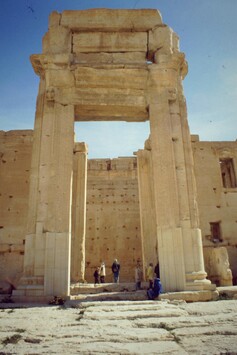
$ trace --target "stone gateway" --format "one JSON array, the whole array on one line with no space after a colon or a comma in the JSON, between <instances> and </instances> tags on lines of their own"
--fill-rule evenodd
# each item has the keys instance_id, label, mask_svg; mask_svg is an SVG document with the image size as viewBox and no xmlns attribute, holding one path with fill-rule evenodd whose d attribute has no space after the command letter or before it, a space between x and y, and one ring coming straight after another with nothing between
<instances>
[{"instance_id":1,"label":"stone gateway","mask_svg":"<svg viewBox=\"0 0 237 355\"><path fill-rule=\"evenodd\" d=\"M0 174L2 222L1 231L1 279L9 278L16 281L17 289L12 292L15 298L25 300L46 299L55 295L66 297L70 295L70 282L93 282L93 269L104 261L108 271L115 257L121 262L120 280L133 281L136 262L140 258L144 269L151 262L155 265L159 261L162 284L165 291L202 290L215 290L215 285L210 282L232 284L232 273L229 266L227 239L232 261L236 256L236 251L230 247L236 232L236 200L230 194L237 191L235 176L237 149L236 143L216 144L214 152L211 143L202 144L195 135L191 137L188 126L186 104L182 85L182 81L187 73L187 65L184 54L180 52L178 36L163 21L158 10L127 10L93 9L93 10L54 12L50 15L48 32L44 36L42 54L31 55L31 62L35 72L40 78L33 136L31 131L1 132L1 170ZM134 157L111 159L87 160L87 144L74 142L74 121L101 121L150 122L150 134L143 148L137 151ZM221 210L223 203L221 196L232 204L226 231L227 240L220 234ZM205 177L213 174L207 169L210 161L223 173L216 172L214 187L212 182L206 183ZM204 154L206 161L206 175L199 171ZM218 200L218 217L214 206L213 193ZM208 279L204 264L204 253L206 265L213 277ZM208 187L212 191L207 204L205 198ZM215 267L220 258L225 267ZM199 217L205 234L202 238ZM237 273L237 266L232 263L235 277ZM105 276L108 282L112 281L109 274ZM207 248L203 254L203 243Z\"/></svg>"}]
</instances>

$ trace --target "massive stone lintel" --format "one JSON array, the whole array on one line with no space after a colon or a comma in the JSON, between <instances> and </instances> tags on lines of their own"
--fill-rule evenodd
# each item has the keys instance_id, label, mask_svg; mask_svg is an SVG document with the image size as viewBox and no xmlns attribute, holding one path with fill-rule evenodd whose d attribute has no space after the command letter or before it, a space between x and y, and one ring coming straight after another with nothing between
<instances>
[{"instance_id":1,"label":"massive stone lintel","mask_svg":"<svg viewBox=\"0 0 237 355\"><path fill-rule=\"evenodd\" d=\"M116 31L120 32L125 30L129 32L134 31L147 31L157 26L162 25L162 19L158 10L150 9L136 9L132 10L122 9L109 9L103 8L101 9L94 9L79 11L63 11L60 21L60 24L73 30L82 31L91 31L89 30L97 31L112 32ZM50 25L55 25L55 17L59 14L53 13L50 21ZM56 21L58 21L57 17Z\"/></svg>"}]
</instances>

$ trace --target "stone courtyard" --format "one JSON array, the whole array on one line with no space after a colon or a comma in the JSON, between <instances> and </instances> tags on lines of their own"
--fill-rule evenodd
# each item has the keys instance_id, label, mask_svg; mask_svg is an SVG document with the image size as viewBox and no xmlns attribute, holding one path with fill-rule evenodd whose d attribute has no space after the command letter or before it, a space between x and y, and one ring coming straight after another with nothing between
<instances>
[{"instance_id":1,"label":"stone courtyard","mask_svg":"<svg viewBox=\"0 0 237 355\"><path fill-rule=\"evenodd\" d=\"M63 306L19 305L0 305L0 354L4 355L23 354L109 354L178 354L215 354L232 355L237 354L237 300L223 300L219 301L187 303L179 300L143 301L75 301L67 301Z\"/></svg>"}]
</instances>

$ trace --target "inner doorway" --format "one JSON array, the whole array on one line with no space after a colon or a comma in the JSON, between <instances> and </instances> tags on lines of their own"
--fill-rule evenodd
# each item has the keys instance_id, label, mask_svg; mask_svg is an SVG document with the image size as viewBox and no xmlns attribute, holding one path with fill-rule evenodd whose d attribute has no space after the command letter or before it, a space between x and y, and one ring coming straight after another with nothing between
<instances>
[{"instance_id":1,"label":"inner doorway","mask_svg":"<svg viewBox=\"0 0 237 355\"><path fill-rule=\"evenodd\" d=\"M93 282L93 274L96 267L104 260L106 267L106 282L112 282L112 275L111 266L115 258L119 260L121 265L120 282L134 282L134 268L138 259L142 260L142 248L140 222L139 197L137 170L137 158L132 153L144 147L144 142L147 138L149 134L149 123L101 122L91 122L87 125L81 122L76 124L75 128L77 141L92 141L93 145L88 147L87 190L86 213L85 254L85 280L90 283ZM106 147L108 153L105 158L101 157L105 152ZM114 139L108 140L108 131ZM105 142L105 146L100 146L101 141ZM85 132L90 132L87 137ZM96 126L94 133L93 126ZM120 156L115 158L115 155Z\"/></svg>"}]
</instances>

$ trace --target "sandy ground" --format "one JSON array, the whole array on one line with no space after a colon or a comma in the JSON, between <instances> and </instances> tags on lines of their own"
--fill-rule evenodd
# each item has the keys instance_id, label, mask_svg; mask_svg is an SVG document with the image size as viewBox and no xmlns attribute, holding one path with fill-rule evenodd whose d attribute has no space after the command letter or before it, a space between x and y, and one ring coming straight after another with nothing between
<instances>
[{"instance_id":1,"label":"sandy ground","mask_svg":"<svg viewBox=\"0 0 237 355\"><path fill-rule=\"evenodd\" d=\"M0 311L0 354L127 354L233 354L237 354L237 300L226 300L220 301L188 303L181 301L168 301L120 301L90 302L68 301L63 306L35 305L28 306L13 304L2 304Z\"/></svg>"}]
</instances>

